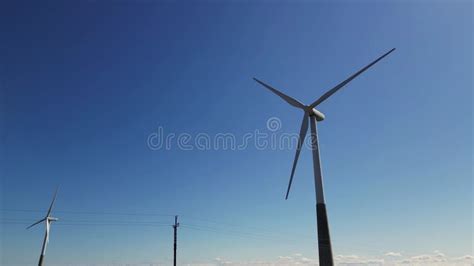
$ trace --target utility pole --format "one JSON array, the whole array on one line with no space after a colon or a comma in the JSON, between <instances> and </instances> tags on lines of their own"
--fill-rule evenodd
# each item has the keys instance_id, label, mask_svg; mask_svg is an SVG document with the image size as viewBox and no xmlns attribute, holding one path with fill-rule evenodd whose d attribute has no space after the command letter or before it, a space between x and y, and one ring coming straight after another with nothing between
<instances>
[{"instance_id":1,"label":"utility pole","mask_svg":"<svg viewBox=\"0 0 474 266\"><path fill-rule=\"evenodd\" d=\"M174 248L173 252L174 254L173 265L176 266L176 260L177 244L177 229L179 226L178 220L178 216L176 214L175 218L175 222L173 226L174 232Z\"/></svg>"}]
</instances>

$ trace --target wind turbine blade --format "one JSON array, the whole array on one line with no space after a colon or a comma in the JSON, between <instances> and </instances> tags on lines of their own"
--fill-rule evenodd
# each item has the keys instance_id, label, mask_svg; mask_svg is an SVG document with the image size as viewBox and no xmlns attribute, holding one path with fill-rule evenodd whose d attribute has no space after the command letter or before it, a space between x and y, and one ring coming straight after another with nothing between
<instances>
[{"instance_id":1,"label":"wind turbine blade","mask_svg":"<svg viewBox=\"0 0 474 266\"><path fill-rule=\"evenodd\" d=\"M378 62L396 49L394 48L384 54L371 63L366 66L342 82L327 92L314 102L310 105L312 109L321 103L344 86L355 78L362 73Z\"/></svg>"},{"instance_id":2,"label":"wind turbine blade","mask_svg":"<svg viewBox=\"0 0 474 266\"><path fill-rule=\"evenodd\" d=\"M302 103L295 99L281 92L267 84L255 78L253 78L254 80L274 93L280 97L291 105L298 108L304 109L305 107Z\"/></svg>"},{"instance_id":3,"label":"wind turbine blade","mask_svg":"<svg viewBox=\"0 0 474 266\"><path fill-rule=\"evenodd\" d=\"M27 227L26 229L28 229L46 220L46 218L44 218L40 220Z\"/></svg>"},{"instance_id":4,"label":"wind turbine blade","mask_svg":"<svg viewBox=\"0 0 474 266\"><path fill-rule=\"evenodd\" d=\"M300 132L299 135L298 144L294 160L290 178L286 195L285 199L288 199L289 192L291 188L292 183L296 167L299 157L303 142L307 133L308 127L308 114L305 112L301 126Z\"/></svg>"},{"instance_id":5,"label":"wind turbine blade","mask_svg":"<svg viewBox=\"0 0 474 266\"><path fill-rule=\"evenodd\" d=\"M59 188L56 188L55 195L54 193L53 199L48 210L46 217L50 217L49 216L52 210L52 208L56 199L57 193Z\"/></svg>"}]
</instances>

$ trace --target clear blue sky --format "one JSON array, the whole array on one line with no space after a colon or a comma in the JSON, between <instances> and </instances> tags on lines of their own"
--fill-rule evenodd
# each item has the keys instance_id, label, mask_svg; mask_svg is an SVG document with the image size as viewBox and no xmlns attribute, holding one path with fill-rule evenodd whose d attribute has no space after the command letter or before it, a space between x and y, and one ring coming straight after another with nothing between
<instances>
[{"instance_id":1,"label":"clear blue sky","mask_svg":"<svg viewBox=\"0 0 474 266\"><path fill-rule=\"evenodd\" d=\"M450 256L459 256L472 253L472 31L472 2L392 2L384 4L373 2L303 2L296 4L278 2L246 3L131 1L82 1L47 4L6 1L1 4L1 100L2 104L1 249L2 265L33 265L39 255L43 226L25 231L25 225L38 219L48 207L55 186L61 185L54 214L62 220L53 225L46 261L55 264L160 261L167 263L171 260L172 228L168 226L142 226L133 222L173 223L170 215L179 214L183 226L179 230L180 262L210 261L219 256L233 261L266 259L297 253L316 259L315 201L310 152L303 150L289 201L283 199L295 151L250 148L240 151L218 150L207 151L149 150L146 138L161 126L167 132L197 134L231 133L240 136L258 129L265 133L267 118L278 117L282 123L281 133L297 133L302 114L251 80L255 75L308 104L356 70L391 48L396 47L396 51L321 105L326 118L319 126L326 197L335 254L379 255L390 251L413 255L439 250ZM160 214L139 216L119 215L115 213ZM110 226L83 225L95 220ZM126 222L123 226L111 225L113 221Z\"/></svg>"}]
</instances>

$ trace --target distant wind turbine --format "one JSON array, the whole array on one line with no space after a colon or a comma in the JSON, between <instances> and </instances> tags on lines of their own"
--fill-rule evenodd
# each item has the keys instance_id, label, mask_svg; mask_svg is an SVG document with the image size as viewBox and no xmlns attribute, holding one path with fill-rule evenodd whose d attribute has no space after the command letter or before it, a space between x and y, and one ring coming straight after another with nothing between
<instances>
[{"instance_id":1,"label":"distant wind turbine","mask_svg":"<svg viewBox=\"0 0 474 266\"><path fill-rule=\"evenodd\" d=\"M42 247L41 254L39 260L38 266L42 266L44 257L45 255L46 247L49 241L49 235L50 229L52 222L57 221L58 219L51 216L52 207L53 207L57 195L58 189L56 189L54 196L46 215L44 218L38 221L27 227L27 229L28 229L40 223L45 222L46 228L45 234Z\"/></svg>"},{"instance_id":2,"label":"distant wind turbine","mask_svg":"<svg viewBox=\"0 0 474 266\"><path fill-rule=\"evenodd\" d=\"M291 105L304 111L296 152L292 168L289 182L285 198L288 199L289 192L291 187L295 171L302 145L308 129L308 120L310 120L311 126L313 164L316 196L317 206L317 229L318 233L319 263L320 266L330 266L334 265L333 260L327 215L323 189L323 184L322 171L320 161L319 148L316 124L325 118L324 114L314 108L324 101L355 78L395 50L395 48L393 48L339 84L325 93L310 105L305 105L293 98L285 94L265 83L255 78L253 79L274 93Z\"/></svg>"}]
</instances>

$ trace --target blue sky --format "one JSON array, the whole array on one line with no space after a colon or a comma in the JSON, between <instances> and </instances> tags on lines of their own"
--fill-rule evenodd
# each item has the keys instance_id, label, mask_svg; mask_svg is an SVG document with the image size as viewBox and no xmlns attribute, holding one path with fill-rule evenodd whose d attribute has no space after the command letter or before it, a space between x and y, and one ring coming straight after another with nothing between
<instances>
[{"instance_id":1,"label":"blue sky","mask_svg":"<svg viewBox=\"0 0 474 266\"><path fill-rule=\"evenodd\" d=\"M335 254L375 257L392 251L409 257L439 250L451 258L472 253L472 3L466 2L337 2L227 2L93 1L45 4L8 1L2 4L1 95L2 103L1 258L4 265L26 265L36 262L44 228L24 229L25 225L38 219L48 206L55 187L61 185L54 214L62 220L54 225L46 260L53 264L124 262L170 262L172 254L172 215L180 214L179 257L181 263L206 262L218 257L234 261L268 260L297 253L316 259L315 200L310 151L302 152L289 201L283 200L295 150L258 149L251 146L244 150L150 150L146 139L160 127L169 133L208 134L229 133L239 137L256 130L267 132L266 121L277 116L282 126L276 134L297 133L302 114L253 82L254 75L307 104L361 67L393 47L398 49L320 106L327 118L319 126L326 199ZM143 226L150 221L162 226Z\"/></svg>"}]
</instances>

